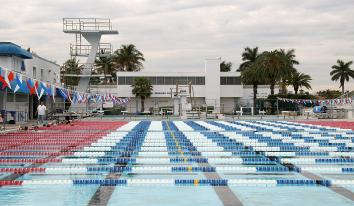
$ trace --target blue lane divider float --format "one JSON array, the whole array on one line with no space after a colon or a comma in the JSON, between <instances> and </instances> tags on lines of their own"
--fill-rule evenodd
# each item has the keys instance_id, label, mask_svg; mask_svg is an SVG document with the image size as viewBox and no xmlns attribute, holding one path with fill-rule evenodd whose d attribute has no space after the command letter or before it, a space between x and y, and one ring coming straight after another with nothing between
<instances>
[{"instance_id":1,"label":"blue lane divider float","mask_svg":"<svg viewBox=\"0 0 354 206\"><path fill-rule=\"evenodd\" d=\"M73 180L73 184L76 185L87 185L92 184L106 186L112 186L123 185L127 185L127 180L125 179L105 179L101 180L98 179L94 180Z\"/></svg>"},{"instance_id":2,"label":"blue lane divider float","mask_svg":"<svg viewBox=\"0 0 354 206\"><path fill-rule=\"evenodd\" d=\"M230 185L249 186L320 186L329 187L333 185L354 185L354 180L330 180L324 179L320 180L298 179L77 179L75 180L30 180L16 181L22 183L20 184L11 183L11 181L0 181L0 185L5 186L14 186L37 185L53 185L57 184L64 185L62 184L85 185L117 186L142 185L163 185L188 186L226 186Z\"/></svg>"}]
</instances>

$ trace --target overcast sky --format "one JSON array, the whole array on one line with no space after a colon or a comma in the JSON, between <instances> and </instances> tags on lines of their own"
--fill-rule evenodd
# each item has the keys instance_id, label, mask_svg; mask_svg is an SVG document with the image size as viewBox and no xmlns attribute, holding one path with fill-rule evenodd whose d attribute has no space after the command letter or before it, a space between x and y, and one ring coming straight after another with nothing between
<instances>
[{"instance_id":1,"label":"overcast sky","mask_svg":"<svg viewBox=\"0 0 354 206\"><path fill-rule=\"evenodd\" d=\"M0 16L0 41L11 41L25 48L29 47L41 56L56 61L61 65L69 56L69 44L74 41L74 36L62 33L62 17L91 17L110 18L113 22L113 27L119 31L119 35L103 37L102 42L111 42L116 50L122 44L135 44L144 54L146 59L145 66L145 71L203 71L205 57L220 57L224 60L231 61L234 66L234 70L239 66L243 49L248 46L253 47L258 46L262 51L280 48L294 48L300 64L298 70L311 75L313 79L312 84L314 90L329 88L338 89L339 83L331 82L329 74L332 65L340 58L346 61L354 60L354 0L180 0L75 0L18 0L14 1L0 0L1 9ZM348 89L353 90L354 86L353 80L346 85Z\"/></svg>"}]
</instances>

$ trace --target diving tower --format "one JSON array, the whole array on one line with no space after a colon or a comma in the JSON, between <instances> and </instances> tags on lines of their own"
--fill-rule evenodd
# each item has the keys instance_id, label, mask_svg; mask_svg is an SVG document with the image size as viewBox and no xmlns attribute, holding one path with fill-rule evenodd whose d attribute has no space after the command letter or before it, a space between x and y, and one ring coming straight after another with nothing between
<instances>
[{"instance_id":1,"label":"diving tower","mask_svg":"<svg viewBox=\"0 0 354 206\"><path fill-rule=\"evenodd\" d=\"M81 78L80 79L76 90L80 92L89 92L89 84L95 60L97 56L102 57L106 57L111 55L113 51L112 47L110 43L100 43L102 35L117 35L119 31L112 29L112 23L110 19L100 18L63 18L63 32L69 34L75 34L75 43L70 44L70 55L73 57L85 57L87 58L81 75L77 75ZM84 108L86 105L75 105L75 108L71 106L70 110L73 111ZM82 41L84 38L88 43L88 44Z\"/></svg>"}]
</instances>

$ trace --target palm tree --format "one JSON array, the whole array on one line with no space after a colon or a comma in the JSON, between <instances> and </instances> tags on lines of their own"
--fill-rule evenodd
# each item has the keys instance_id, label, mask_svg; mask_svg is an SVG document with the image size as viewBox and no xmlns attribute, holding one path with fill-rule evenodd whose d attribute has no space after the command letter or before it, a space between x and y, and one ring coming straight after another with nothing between
<instances>
[{"instance_id":1,"label":"palm tree","mask_svg":"<svg viewBox=\"0 0 354 206\"><path fill-rule=\"evenodd\" d=\"M291 76L296 70L294 67L294 65L298 65L300 63L295 59L296 57L294 48L286 51L284 49L280 49L279 51L278 49L278 55L284 60L284 64L283 67L280 72L281 72L280 77L281 78L280 83L282 95L287 93L287 88L286 88L289 84L291 80Z\"/></svg>"},{"instance_id":2,"label":"palm tree","mask_svg":"<svg viewBox=\"0 0 354 206\"><path fill-rule=\"evenodd\" d=\"M79 60L76 60L76 58L73 58L69 59L62 65L60 69L61 71L62 79L65 84L65 85L69 85L73 86L78 85L78 83L80 79L80 77L76 76L66 76L63 74L67 74L80 75L83 69L83 65L81 65L79 64Z\"/></svg>"},{"instance_id":3,"label":"palm tree","mask_svg":"<svg viewBox=\"0 0 354 206\"><path fill-rule=\"evenodd\" d=\"M247 69L242 70L241 73L241 80L243 85L252 85L253 87L253 106L256 107L256 102L258 90L258 85L264 84L264 76L261 70L262 70L258 65L254 64L247 66Z\"/></svg>"},{"instance_id":4,"label":"palm tree","mask_svg":"<svg viewBox=\"0 0 354 206\"><path fill-rule=\"evenodd\" d=\"M330 73L331 77L332 76L331 80L334 81L340 81L340 86L342 89L342 94L344 94L345 90L344 85L345 81L349 81L350 78L354 78L354 72L350 67L353 63L352 61L346 62L345 62L341 60L337 60L337 65L333 65L332 67L332 71Z\"/></svg>"},{"instance_id":5,"label":"palm tree","mask_svg":"<svg viewBox=\"0 0 354 206\"><path fill-rule=\"evenodd\" d=\"M230 62L222 61L220 64L220 71L223 72L230 72L232 69L232 63Z\"/></svg>"},{"instance_id":6,"label":"palm tree","mask_svg":"<svg viewBox=\"0 0 354 206\"><path fill-rule=\"evenodd\" d=\"M299 72L295 71L291 76L291 83L293 86L295 93L296 96L298 93L299 88L305 87L307 89L312 89L310 83L310 82L312 79L309 75Z\"/></svg>"},{"instance_id":7,"label":"palm tree","mask_svg":"<svg viewBox=\"0 0 354 206\"><path fill-rule=\"evenodd\" d=\"M141 62L145 61L144 56L140 51L136 49L135 45L131 44L127 45L122 45L121 48L115 51L113 57L113 61L117 70L120 71L138 71L142 69L143 69L143 63Z\"/></svg>"},{"instance_id":8,"label":"palm tree","mask_svg":"<svg viewBox=\"0 0 354 206\"><path fill-rule=\"evenodd\" d=\"M144 103L146 98L151 96L153 88L153 87L151 84L150 80L144 77L138 77L134 79L134 81L133 85L130 86L133 87L132 92L136 97L140 97L141 101L141 112L143 112L145 111L144 107Z\"/></svg>"},{"instance_id":9,"label":"palm tree","mask_svg":"<svg viewBox=\"0 0 354 206\"><path fill-rule=\"evenodd\" d=\"M279 53L279 51L276 50L272 51L268 51L264 52L260 55L259 56L256 61L255 64L259 65L260 69L261 67L264 74L268 84L270 85L271 95L274 95L274 89L277 82L281 79L282 73L282 68L286 65L285 61Z\"/></svg>"},{"instance_id":10,"label":"palm tree","mask_svg":"<svg viewBox=\"0 0 354 206\"><path fill-rule=\"evenodd\" d=\"M112 57L108 56L109 57L100 57L95 60L95 63L98 75L99 74L104 74L104 82L107 83L107 76L108 74L112 76L111 77L110 79L112 80L113 75L115 72L115 68L113 66Z\"/></svg>"},{"instance_id":11,"label":"palm tree","mask_svg":"<svg viewBox=\"0 0 354 206\"><path fill-rule=\"evenodd\" d=\"M246 47L244 50L243 54L242 52L242 60L243 62L239 67L237 71L241 72L246 69L252 64L256 61L259 55L258 47L252 48Z\"/></svg>"}]
</instances>

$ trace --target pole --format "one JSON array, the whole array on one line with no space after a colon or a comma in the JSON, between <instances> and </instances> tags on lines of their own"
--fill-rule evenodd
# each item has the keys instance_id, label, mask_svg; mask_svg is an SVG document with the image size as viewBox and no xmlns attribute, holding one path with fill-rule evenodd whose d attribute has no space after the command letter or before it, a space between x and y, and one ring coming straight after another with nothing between
<instances>
[{"instance_id":1,"label":"pole","mask_svg":"<svg viewBox=\"0 0 354 206\"><path fill-rule=\"evenodd\" d=\"M7 88L5 88L5 96L4 101L5 99L4 107L4 111L3 126L4 130L6 130L7 115L7 110L6 112L7 108Z\"/></svg>"},{"instance_id":2,"label":"pole","mask_svg":"<svg viewBox=\"0 0 354 206\"><path fill-rule=\"evenodd\" d=\"M279 116L279 101L277 97L277 113Z\"/></svg>"},{"instance_id":3,"label":"pole","mask_svg":"<svg viewBox=\"0 0 354 206\"><path fill-rule=\"evenodd\" d=\"M30 105L31 107L30 100L30 95L27 95L27 99L28 107L27 106L28 114L27 112L25 121L27 122L30 118L30 112L31 110Z\"/></svg>"}]
</instances>

